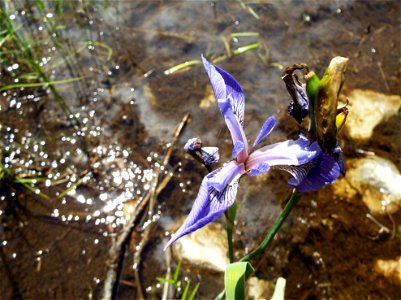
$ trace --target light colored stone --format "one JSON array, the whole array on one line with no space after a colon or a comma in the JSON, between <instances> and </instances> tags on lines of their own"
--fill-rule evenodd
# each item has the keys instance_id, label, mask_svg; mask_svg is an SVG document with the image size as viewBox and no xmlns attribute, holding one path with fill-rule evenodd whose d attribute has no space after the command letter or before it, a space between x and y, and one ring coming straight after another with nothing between
<instances>
[{"instance_id":1,"label":"light colored stone","mask_svg":"<svg viewBox=\"0 0 401 300\"><path fill-rule=\"evenodd\" d=\"M379 259L375 262L374 267L374 268L376 272L381 274L392 282L401 286L401 256L396 259L392 260L383 260Z\"/></svg>"},{"instance_id":2,"label":"light colored stone","mask_svg":"<svg viewBox=\"0 0 401 300\"><path fill-rule=\"evenodd\" d=\"M332 184L332 187L334 194L342 198L348 199L352 199L356 194L357 196L358 191L354 190L356 189L350 185L348 181L347 176L346 177L342 177L334 182L334 184ZM349 173L349 170L346 171ZM346 166L348 165L346 162Z\"/></svg>"},{"instance_id":3,"label":"light colored stone","mask_svg":"<svg viewBox=\"0 0 401 300\"><path fill-rule=\"evenodd\" d=\"M173 245L173 254L179 260L184 260L198 267L220 272L224 272L229 263L228 254L228 250L226 232L219 223L211 223L206 226L196 231L177 240Z\"/></svg>"},{"instance_id":4,"label":"light colored stone","mask_svg":"<svg viewBox=\"0 0 401 300\"><path fill-rule=\"evenodd\" d=\"M275 286L272 282L260 279L254 276L248 279L246 283L248 299L251 300L256 300L269 299L272 297L274 290Z\"/></svg>"},{"instance_id":5,"label":"light colored stone","mask_svg":"<svg viewBox=\"0 0 401 300\"><path fill-rule=\"evenodd\" d=\"M346 164L347 172L346 177L340 180L333 185L333 189L336 195L345 198L350 199L358 193L362 195L362 199L369 209L372 214L379 215L391 214L396 212L401 206L401 177L400 173L394 164L389 160L375 156L369 156L365 158L355 159L347 159Z\"/></svg>"},{"instance_id":6,"label":"light colored stone","mask_svg":"<svg viewBox=\"0 0 401 300\"><path fill-rule=\"evenodd\" d=\"M397 95L387 95L368 90L357 90L352 91L348 97L349 99L349 114L345 126L346 130L351 137L358 140L362 140L369 139L371 136L375 127L381 122L398 113L401 106L401 97Z\"/></svg>"}]
</instances>

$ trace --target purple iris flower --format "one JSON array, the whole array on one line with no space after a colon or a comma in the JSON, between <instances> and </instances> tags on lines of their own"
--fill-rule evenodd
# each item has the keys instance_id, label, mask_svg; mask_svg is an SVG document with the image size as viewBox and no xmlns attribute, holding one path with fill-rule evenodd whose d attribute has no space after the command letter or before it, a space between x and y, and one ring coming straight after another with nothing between
<instances>
[{"instance_id":1,"label":"purple iris flower","mask_svg":"<svg viewBox=\"0 0 401 300\"><path fill-rule=\"evenodd\" d=\"M245 104L243 91L239 84L230 74L208 62L203 56L203 63L209 77L218 105L230 132L233 143L232 160L222 167L213 171L204 177L192 208L184 223L171 238L164 249L168 247L179 238L196 230L215 220L225 212L234 202L240 177L245 174L253 176L265 173L273 166L298 166L309 163L317 154L318 143L310 144L309 140L302 136L296 141L290 140L262 147L256 150L255 148L273 129L275 125L275 120L273 116L267 119L263 125L253 144L249 146L243 129Z\"/></svg>"}]
</instances>

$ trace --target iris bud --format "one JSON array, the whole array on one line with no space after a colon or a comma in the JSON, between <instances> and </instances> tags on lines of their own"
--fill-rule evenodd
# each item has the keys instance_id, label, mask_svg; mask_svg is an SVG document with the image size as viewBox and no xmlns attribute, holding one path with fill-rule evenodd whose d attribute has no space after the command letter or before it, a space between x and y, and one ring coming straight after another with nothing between
<instances>
[{"instance_id":1,"label":"iris bud","mask_svg":"<svg viewBox=\"0 0 401 300\"><path fill-rule=\"evenodd\" d=\"M331 61L329 66L325 74L319 83L318 90L314 103L314 112L316 131L317 137L320 147L329 153L332 153L337 146L337 124L336 120L337 116L337 109L338 99L344 80L344 74L346 70L348 62L348 58L340 57L334 57Z\"/></svg>"}]
</instances>

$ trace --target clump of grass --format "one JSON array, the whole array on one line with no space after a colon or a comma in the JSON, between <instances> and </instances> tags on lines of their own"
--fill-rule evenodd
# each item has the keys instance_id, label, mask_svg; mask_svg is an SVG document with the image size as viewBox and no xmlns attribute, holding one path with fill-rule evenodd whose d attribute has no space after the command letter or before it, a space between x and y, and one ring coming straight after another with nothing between
<instances>
[{"instance_id":1,"label":"clump of grass","mask_svg":"<svg viewBox=\"0 0 401 300\"><path fill-rule=\"evenodd\" d=\"M32 37L28 38L19 33L19 28L15 27L13 22L10 17L9 8L9 1L5 0L3 8L0 11L1 26L4 28L4 36L1 40L4 44L0 53L3 61L8 59L3 58L8 54L12 54L12 58L15 58L16 54L18 54L18 60L27 66L27 68L42 82L31 83L25 82L27 83L9 84L0 88L0 91L4 91L12 89L24 87L28 88L33 87L37 87L47 85L53 94L55 99L65 112L70 115L71 112L65 101L53 85L56 84L61 84L79 80L81 78L75 78L55 81L51 81L42 69L38 62L33 50L33 41Z\"/></svg>"},{"instance_id":2,"label":"clump of grass","mask_svg":"<svg viewBox=\"0 0 401 300\"><path fill-rule=\"evenodd\" d=\"M40 20L45 20L41 23L47 31L43 31L46 39L52 41L60 55L61 59L55 63L45 66L41 66L40 61L43 51L42 47L39 43L42 39L35 34L34 35L29 24L18 24L13 16L12 10L17 11L16 4L9 0L5 0L3 4L0 8L0 26L2 29L0 32L0 61L4 64L12 65L16 63L20 64L19 73L17 77L18 82L4 82L0 83L0 91L5 91L24 88L36 88L45 86L48 87L54 98L68 116L73 115L65 100L57 90L55 85L68 84L74 82L82 82L83 85L86 84L77 63L70 64L70 60L82 51L94 46L104 51L108 61L112 58L113 51L111 47L101 42L88 40L86 41L78 42L78 47L74 48L68 39L63 38L63 33L60 29L66 28L61 21L65 9L70 5L69 9L75 12L75 7L72 1L68 2L57 0L53 2L47 2L40 0L36 0L27 4L26 11L33 11L35 16L31 15L27 13L25 18L32 18L33 22ZM65 65L70 72L72 78L51 80L47 74L48 70L52 70L61 65ZM94 1L85 1L79 6L83 14L87 10L87 6L98 5ZM47 17L50 11L52 12L52 17ZM74 119L78 125L78 120Z\"/></svg>"},{"instance_id":3,"label":"clump of grass","mask_svg":"<svg viewBox=\"0 0 401 300\"><path fill-rule=\"evenodd\" d=\"M182 286L182 281L179 277L181 269L181 260L180 260L177 265L172 277L173 278L170 278L156 277L156 280L161 283L164 283L169 285L175 290L180 290ZM195 299L195 297L199 289L201 283L197 283L190 294L188 295L190 289L191 281L192 280L187 280L186 283L180 299L183 300L191 300Z\"/></svg>"}]
</instances>

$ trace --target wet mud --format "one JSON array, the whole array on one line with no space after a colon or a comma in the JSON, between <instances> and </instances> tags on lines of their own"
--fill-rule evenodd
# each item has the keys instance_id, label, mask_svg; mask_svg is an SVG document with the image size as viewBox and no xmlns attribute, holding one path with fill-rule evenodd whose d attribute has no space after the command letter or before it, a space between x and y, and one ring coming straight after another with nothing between
<instances>
[{"instance_id":1,"label":"wet mud","mask_svg":"<svg viewBox=\"0 0 401 300\"><path fill-rule=\"evenodd\" d=\"M217 64L234 75L243 87L246 99L245 132L250 139L255 138L263 121L273 113L280 122L266 141L272 143L296 137L302 129L286 113L289 98L282 80L280 67L304 62L321 75L332 57L338 55L350 57L342 99L355 88L400 95L400 22L398 1L275 1L265 4L241 4L242 2L167 1L159 2L75 2L60 9L55 2L44 2L44 11L30 2L17 1L1 8L13 15L20 37L33 41L32 50L42 69L53 80L83 77L76 81L55 86L57 93L45 86L17 88L0 91L0 155L3 173L0 182L0 299L99 299L110 267L110 249L128 221L133 220L134 228L124 249L118 288L115 295L120 299L145 298L162 298L164 285L156 277L166 277L168 266L173 273L178 262L162 249L177 220L189 212L201 181L207 171L182 150L187 138L199 136L210 146L219 145L223 163L231 158L231 140L215 103L210 101L211 91L206 73L199 64L166 76L165 71L183 62L199 59L201 54L213 58L226 54L228 45L232 50L257 42L260 48L224 58ZM358 191L348 197L338 196L331 185L317 192L304 194L267 252L252 262L259 278L274 282L280 276L287 279L286 299L396 299L400 297L401 282L390 280L373 269L377 259L395 260L400 256L400 212L369 217L370 213ZM234 236L236 258L240 258L260 242L280 212L291 190L287 185L288 176L277 170L256 178L244 178L239 189L237 226ZM371 139L357 142L344 131L340 137L345 159L364 157L366 152L391 160L401 172L401 118L399 112L376 126ZM223 274L201 269L184 260L180 272L181 287L175 287L171 297L180 298L186 282L191 279L191 289L199 282L198 299L212 299L223 289ZM3 43L1 61L1 87L26 81L31 73L38 77L31 82L43 81L32 69L25 55L12 43ZM174 150L165 164L164 160L178 124L188 112L192 118L174 145ZM242 38L230 38L230 34L241 32L258 33ZM152 191L156 177L159 189Z\"/></svg>"}]
</instances>

